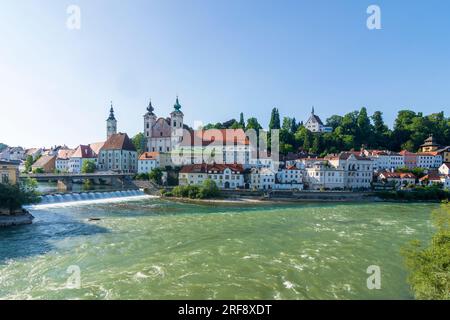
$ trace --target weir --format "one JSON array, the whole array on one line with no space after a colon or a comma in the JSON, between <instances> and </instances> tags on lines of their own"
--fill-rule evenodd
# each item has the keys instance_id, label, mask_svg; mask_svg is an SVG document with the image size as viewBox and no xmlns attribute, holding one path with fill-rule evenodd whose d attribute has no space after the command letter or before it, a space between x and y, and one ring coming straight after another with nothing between
<instances>
[{"instance_id":1,"label":"weir","mask_svg":"<svg viewBox=\"0 0 450 320\"><path fill-rule=\"evenodd\" d=\"M72 193L62 194L50 194L41 196L41 200L40 205L53 204L63 203L84 201L95 200L107 199L122 198L138 196L143 196L146 194L140 190L125 190L123 191L113 191L101 192L97 191L87 192Z\"/></svg>"}]
</instances>

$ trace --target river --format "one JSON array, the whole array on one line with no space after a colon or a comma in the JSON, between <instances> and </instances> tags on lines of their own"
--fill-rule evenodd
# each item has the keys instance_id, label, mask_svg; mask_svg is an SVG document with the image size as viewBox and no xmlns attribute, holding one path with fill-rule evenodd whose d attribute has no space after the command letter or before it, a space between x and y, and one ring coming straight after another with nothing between
<instances>
[{"instance_id":1,"label":"river","mask_svg":"<svg viewBox=\"0 0 450 320\"><path fill-rule=\"evenodd\" d=\"M399 249L413 239L428 240L433 231L430 219L431 211L439 205L378 203L356 204L216 205L181 204L144 196L113 201L97 200L90 202L35 206L31 212L36 218L33 224L0 230L0 299L413 299L406 280L407 275ZM366 280L370 276L366 272L370 265L379 266L381 271L381 290L368 290ZM80 287L67 286L68 278L71 285L79 270Z\"/></svg>"}]
</instances>

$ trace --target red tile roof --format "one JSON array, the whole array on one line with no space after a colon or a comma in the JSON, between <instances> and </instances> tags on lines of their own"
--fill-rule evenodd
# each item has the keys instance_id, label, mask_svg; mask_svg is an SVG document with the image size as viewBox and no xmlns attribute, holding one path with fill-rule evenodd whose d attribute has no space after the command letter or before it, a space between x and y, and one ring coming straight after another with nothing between
<instances>
[{"instance_id":1,"label":"red tile roof","mask_svg":"<svg viewBox=\"0 0 450 320\"><path fill-rule=\"evenodd\" d=\"M156 160L160 155L160 153L158 152L143 152L139 158L139 160Z\"/></svg>"},{"instance_id":2,"label":"red tile roof","mask_svg":"<svg viewBox=\"0 0 450 320\"><path fill-rule=\"evenodd\" d=\"M90 146L86 145L81 145L76 148L75 152L72 153L71 158L96 158L97 156L93 151Z\"/></svg>"},{"instance_id":3,"label":"red tile roof","mask_svg":"<svg viewBox=\"0 0 450 320\"><path fill-rule=\"evenodd\" d=\"M101 149L102 150L121 150L132 151L136 151L136 149L134 145L126 133L119 133L117 134L113 134L105 143Z\"/></svg>"}]
</instances>

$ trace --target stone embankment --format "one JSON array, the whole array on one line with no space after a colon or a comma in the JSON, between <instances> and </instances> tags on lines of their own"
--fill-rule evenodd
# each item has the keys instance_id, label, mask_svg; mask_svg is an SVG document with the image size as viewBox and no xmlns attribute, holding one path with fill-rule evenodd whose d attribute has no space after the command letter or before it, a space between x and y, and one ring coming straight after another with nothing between
<instances>
[{"instance_id":1,"label":"stone embankment","mask_svg":"<svg viewBox=\"0 0 450 320\"><path fill-rule=\"evenodd\" d=\"M0 227L5 227L22 225L31 224L34 218L28 211L24 210L11 214L4 214L0 213Z\"/></svg>"}]
</instances>

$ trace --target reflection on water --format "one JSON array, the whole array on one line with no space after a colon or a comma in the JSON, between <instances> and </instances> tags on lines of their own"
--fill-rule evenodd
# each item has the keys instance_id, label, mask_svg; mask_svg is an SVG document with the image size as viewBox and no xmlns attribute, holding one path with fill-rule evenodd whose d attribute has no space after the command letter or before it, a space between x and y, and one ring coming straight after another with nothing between
<instances>
[{"instance_id":1,"label":"reflection on water","mask_svg":"<svg viewBox=\"0 0 450 320\"><path fill-rule=\"evenodd\" d=\"M63 207L41 207L32 211L36 217L34 225L0 231L0 298L68 299L169 299L173 298L214 299L375 299L381 298L411 299L399 248L413 238L428 239L433 231L428 217L436 205L422 204L334 204L266 205L222 207L174 203L152 198L126 202L73 204ZM366 285L367 269L371 264L380 266L382 274L382 290L369 290ZM66 288L67 268L72 265L80 266L82 287L74 290Z\"/></svg>"}]
</instances>

